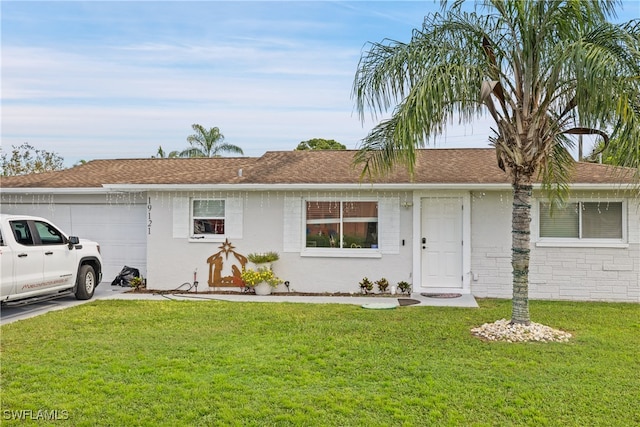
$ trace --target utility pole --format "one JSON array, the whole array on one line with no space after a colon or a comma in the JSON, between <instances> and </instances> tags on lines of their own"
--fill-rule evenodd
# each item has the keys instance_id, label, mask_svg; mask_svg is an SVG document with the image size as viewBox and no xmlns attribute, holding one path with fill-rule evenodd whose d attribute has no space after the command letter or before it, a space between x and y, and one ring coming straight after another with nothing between
<instances>
[{"instance_id":1,"label":"utility pole","mask_svg":"<svg viewBox=\"0 0 640 427\"><path fill-rule=\"evenodd\" d=\"M579 135L579 139L578 144L579 142L578 149L578 160L580 163L583 159L583 136L581 135Z\"/></svg>"}]
</instances>

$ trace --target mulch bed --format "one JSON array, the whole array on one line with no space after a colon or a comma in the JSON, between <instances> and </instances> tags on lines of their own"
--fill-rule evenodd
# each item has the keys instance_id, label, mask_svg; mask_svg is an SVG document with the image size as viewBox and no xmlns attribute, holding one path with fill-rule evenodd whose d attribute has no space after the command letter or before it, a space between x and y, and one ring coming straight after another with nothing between
<instances>
[{"instance_id":1,"label":"mulch bed","mask_svg":"<svg viewBox=\"0 0 640 427\"><path fill-rule=\"evenodd\" d=\"M332 293L308 292L273 292L269 295L278 296L311 296L346 297L360 297L383 298L397 298L402 297L402 294L397 294L393 295L389 293L382 294L376 293L365 294L359 293ZM195 294L195 291L175 290L161 290L139 289L132 289L126 292L144 294ZM218 290L216 291L198 291L197 294L218 295L251 295L255 293L253 291L245 292L240 290L236 291L230 291Z\"/></svg>"}]
</instances>

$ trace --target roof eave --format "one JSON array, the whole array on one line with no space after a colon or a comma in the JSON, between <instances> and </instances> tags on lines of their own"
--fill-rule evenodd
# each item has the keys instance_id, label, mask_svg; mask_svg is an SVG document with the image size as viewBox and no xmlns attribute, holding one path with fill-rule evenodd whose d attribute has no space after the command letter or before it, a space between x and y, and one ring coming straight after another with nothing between
<instances>
[{"instance_id":1,"label":"roof eave","mask_svg":"<svg viewBox=\"0 0 640 427\"><path fill-rule=\"evenodd\" d=\"M85 195L107 194L111 191L103 187L69 187L65 188L49 187L12 187L8 188L4 187L0 191L0 193L5 194L58 194Z\"/></svg>"},{"instance_id":2,"label":"roof eave","mask_svg":"<svg viewBox=\"0 0 640 427\"><path fill-rule=\"evenodd\" d=\"M304 191L311 190L315 191L356 190L368 189L377 190L394 190L398 191L417 190L509 190L513 187L508 183L345 183L338 183L334 184L326 183L320 184L306 183L304 184L157 184L149 185L127 184L105 184L104 188L110 191L228 191ZM577 183L571 185L571 190L617 190L627 187L631 188L631 184L621 183ZM534 189L542 189L542 184L534 184Z\"/></svg>"},{"instance_id":3,"label":"roof eave","mask_svg":"<svg viewBox=\"0 0 640 427\"><path fill-rule=\"evenodd\" d=\"M69 188L29 187L2 188L0 192L4 194L57 194L80 195L97 195L118 192L173 191L304 191L369 190L403 191L426 190L511 190L511 184L507 183L364 183L310 184L303 184L105 184L101 187L80 188L74 187ZM571 190L630 190L634 188L633 184L623 183L577 183L571 185ZM541 184L534 184L534 189L538 190L542 188Z\"/></svg>"}]
</instances>

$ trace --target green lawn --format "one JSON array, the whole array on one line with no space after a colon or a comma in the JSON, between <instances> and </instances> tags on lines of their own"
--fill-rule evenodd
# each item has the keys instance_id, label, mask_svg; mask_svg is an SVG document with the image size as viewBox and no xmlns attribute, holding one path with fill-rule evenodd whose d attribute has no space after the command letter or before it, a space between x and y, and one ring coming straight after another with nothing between
<instances>
[{"instance_id":1,"label":"green lawn","mask_svg":"<svg viewBox=\"0 0 640 427\"><path fill-rule=\"evenodd\" d=\"M302 425L369 426L373 425L580 426L640 426L640 305L531 301L532 320L575 334L570 343L506 343L481 341L469 334L472 327L510 315L510 301L479 300L480 309L405 307L394 310L367 310L351 305L167 301L97 301L2 327L2 426L24 424L11 417L44 418L58 411L53 425L93 426Z\"/></svg>"}]
</instances>

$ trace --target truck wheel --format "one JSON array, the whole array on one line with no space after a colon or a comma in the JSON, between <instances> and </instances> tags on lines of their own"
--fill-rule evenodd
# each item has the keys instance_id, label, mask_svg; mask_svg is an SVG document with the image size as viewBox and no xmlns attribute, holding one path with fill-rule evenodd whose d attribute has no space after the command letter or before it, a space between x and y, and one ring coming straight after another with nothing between
<instances>
[{"instance_id":1,"label":"truck wheel","mask_svg":"<svg viewBox=\"0 0 640 427\"><path fill-rule=\"evenodd\" d=\"M75 295L77 299L81 300L85 300L89 299L93 296L96 284L96 277L95 273L93 269L90 265L82 265L80 268L77 283L76 291Z\"/></svg>"}]
</instances>

